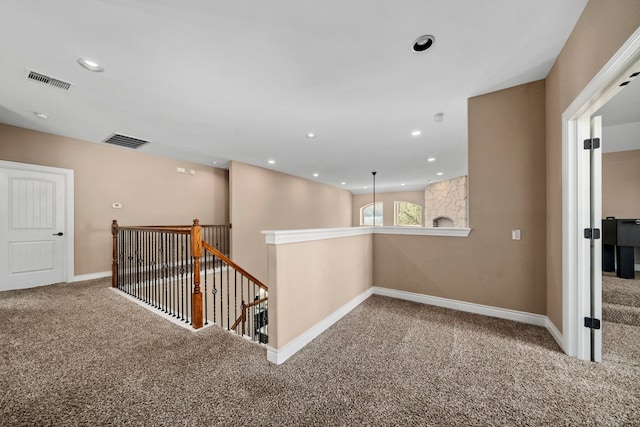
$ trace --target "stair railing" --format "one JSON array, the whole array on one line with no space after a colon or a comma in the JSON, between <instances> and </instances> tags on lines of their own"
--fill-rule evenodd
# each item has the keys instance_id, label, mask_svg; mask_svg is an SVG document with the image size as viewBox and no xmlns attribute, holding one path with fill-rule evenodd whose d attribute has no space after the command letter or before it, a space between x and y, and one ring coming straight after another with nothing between
<instances>
[{"instance_id":1,"label":"stair railing","mask_svg":"<svg viewBox=\"0 0 640 427\"><path fill-rule=\"evenodd\" d=\"M229 226L201 226L196 218L191 226L164 226L120 227L115 219L112 224L113 251L112 272L112 286L164 312L192 325L196 330L211 322L221 327L249 337L255 341L266 343L268 339L267 286L228 257L229 239ZM248 322L252 324L252 328L247 327Z\"/></svg>"}]
</instances>

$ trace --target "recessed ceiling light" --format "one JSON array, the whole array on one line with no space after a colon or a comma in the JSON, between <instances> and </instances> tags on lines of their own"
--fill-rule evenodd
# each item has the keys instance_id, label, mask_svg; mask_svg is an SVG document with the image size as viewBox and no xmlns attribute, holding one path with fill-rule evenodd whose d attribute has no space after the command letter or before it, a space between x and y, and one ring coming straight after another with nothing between
<instances>
[{"instance_id":1,"label":"recessed ceiling light","mask_svg":"<svg viewBox=\"0 0 640 427\"><path fill-rule=\"evenodd\" d=\"M212 161L211 164L216 165L220 163L217 161Z\"/></svg>"},{"instance_id":2,"label":"recessed ceiling light","mask_svg":"<svg viewBox=\"0 0 640 427\"><path fill-rule=\"evenodd\" d=\"M91 60L85 59L80 57L77 61L79 65L88 70L94 72L103 72L105 68L101 66L97 63Z\"/></svg>"},{"instance_id":3,"label":"recessed ceiling light","mask_svg":"<svg viewBox=\"0 0 640 427\"><path fill-rule=\"evenodd\" d=\"M428 183L432 183L434 181L432 180L428 180Z\"/></svg>"},{"instance_id":4,"label":"recessed ceiling light","mask_svg":"<svg viewBox=\"0 0 640 427\"><path fill-rule=\"evenodd\" d=\"M412 131L411 134L413 136L417 136L421 135L421 131L419 130L414 130L416 131Z\"/></svg>"},{"instance_id":5,"label":"recessed ceiling light","mask_svg":"<svg viewBox=\"0 0 640 427\"><path fill-rule=\"evenodd\" d=\"M313 173L314 178L315 177L318 177L320 175L317 173Z\"/></svg>"},{"instance_id":6,"label":"recessed ceiling light","mask_svg":"<svg viewBox=\"0 0 640 427\"><path fill-rule=\"evenodd\" d=\"M435 37L432 35L424 35L419 37L414 41L413 46L413 51L416 52L422 52L428 49L432 46L435 41Z\"/></svg>"},{"instance_id":7,"label":"recessed ceiling light","mask_svg":"<svg viewBox=\"0 0 640 427\"><path fill-rule=\"evenodd\" d=\"M438 176L442 176L443 174L443 172L438 172L437 174Z\"/></svg>"},{"instance_id":8,"label":"recessed ceiling light","mask_svg":"<svg viewBox=\"0 0 640 427\"><path fill-rule=\"evenodd\" d=\"M429 162L434 162L436 159L433 157L431 157L426 160Z\"/></svg>"},{"instance_id":9,"label":"recessed ceiling light","mask_svg":"<svg viewBox=\"0 0 640 427\"><path fill-rule=\"evenodd\" d=\"M271 160L273 159L267 161L269 162L267 163L271 164L275 164L275 160Z\"/></svg>"},{"instance_id":10,"label":"recessed ceiling light","mask_svg":"<svg viewBox=\"0 0 640 427\"><path fill-rule=\"evenodd\" d=\"M367 186L363 186L363 189L367 189Z\"/></svg>"},{"instance_id":11,"label":"recessed ceiling light","mask_svg":"<svg viewBox=\"0 0 640 427\"><path fill-rule=\"evenodd\" d=\"M316 135L312 132L310 132L306 134L306 137L309 138L315 138Z\"/></svg>"},{"instance_id":12,"label":"recessed ceiling light","mask_svg":"<svg viewBox=\"0 0 640 427\"><path fill-rule=\"evenodd\" d=\"M34 115L39 118L44 119L48 119L49 117L49 115L45 113L38 112L34 112Z\"/></svg>"},{"instance_id":13,"label":"recessed ceiling light","mask_svg":"<svg viewBox=\"0 0 640 427\"><path fill-rule=\"evenodd\" d=\"M342 181L344 182L341 182L341 185L346 185L346 182Z\"/></svg>"},{"instance_id":14,"label":"recessed ceiling light","mask_svg":"<svg viewBox=\"0 0 640 427\"><path fill-rule=\"evenodd\" d=\"M405 186L405 183L402 183L399 185L404 186Z\"/></svg>"},{"instance_id":15,"label":"recessed ceiling light","mask_svg":"<svg viewBox=\"0 0 640 427\"><path fill-rule=\"evenodd\" d=\"M434 121L437 122L442 122L444 114L442 113L438 113L434 115Z\"/></svg>"}]
</instances>

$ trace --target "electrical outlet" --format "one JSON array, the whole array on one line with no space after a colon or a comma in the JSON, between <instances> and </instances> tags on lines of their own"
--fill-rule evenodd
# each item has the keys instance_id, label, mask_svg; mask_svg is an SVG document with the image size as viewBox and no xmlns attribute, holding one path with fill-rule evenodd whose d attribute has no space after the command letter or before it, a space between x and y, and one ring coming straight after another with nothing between
<instances>
[{"instance_id":1,"label":"electrical outlet","mask_svg":"<svg viewBox=\"0 0 640 427\"><path fill-rule=\"evenodd\" d=\"M122 204L117 202L112 204L112 208L116 209L120 209L122 208Z\"/></svg>"},{"instance_id":2,"label":"electrical outlet","mask_svg":"<svg viewBox=\"0 0 640 427\"><path fill-rule=\"evenodd\" d=\"M181 167L178 167L177 169L177 173L186 173L186 169Z\"/></svg>"}]
</instances>

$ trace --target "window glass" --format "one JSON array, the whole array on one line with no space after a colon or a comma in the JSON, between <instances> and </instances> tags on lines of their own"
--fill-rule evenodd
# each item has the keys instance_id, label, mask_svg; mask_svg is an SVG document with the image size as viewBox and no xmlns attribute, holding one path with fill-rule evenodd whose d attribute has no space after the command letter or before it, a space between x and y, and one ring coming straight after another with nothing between
<instances>
[{"instance_id":1,"label":"window glass","mask_svg":"<svg viewBox=\"0 0 640 427\"><path fill-rule=\"evenodd\" d=\"M383 202L375 202L375 213L373 203L363 206L360 210L360 225L367 225L369 226L374 225L374 215L375 217L375 225L379 226L383 225Z\"/></svg>"},{"instance_id":2,"label":"window glass","mask_svg":"<svg viewBox=\"0 0 640 427\"><path fill-rule=\"evenodd\" d=\"M401 201L395 201L395 215L394 226L422 226L422 206L414 203Z\"/></svg>"}]
</instances>

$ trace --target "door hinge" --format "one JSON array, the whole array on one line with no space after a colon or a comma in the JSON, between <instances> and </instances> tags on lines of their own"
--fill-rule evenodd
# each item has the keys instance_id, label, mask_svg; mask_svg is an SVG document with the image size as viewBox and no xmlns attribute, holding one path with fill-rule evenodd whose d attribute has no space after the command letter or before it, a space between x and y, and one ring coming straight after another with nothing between
<instances>
[{"instance_id":1,"label":"door hinge","mask_svg":"<svg viewBox=\"0 0 640 427\"><path fill-rule=\"evenodd\" d=\"M589 239L600 239L600 229L596 228L585 228L584 231L584 238Z\"/></svg>"},{"instance_id":2,"label":"door hinge","mask_svg":"<svg viewBox=\"0 0 640 427\"><path fill-rule=\"evenodd\" d=\"M600 148L600 138L594 138L590 139L585 139L584 142L584 148L585 150L596 149Z\"/></svg>"},{"instance_id":3,"label":"door hinge","mask_svg":"<svg viewBox=\"0 0 640 427\"><path fill-rule=\"evenodd\" d=\"M600 329L601 327L601 323L600 319L593 318L589 317L585 317L584 320L584 326L591 329Z\"/></svg>"}]
</instances>

